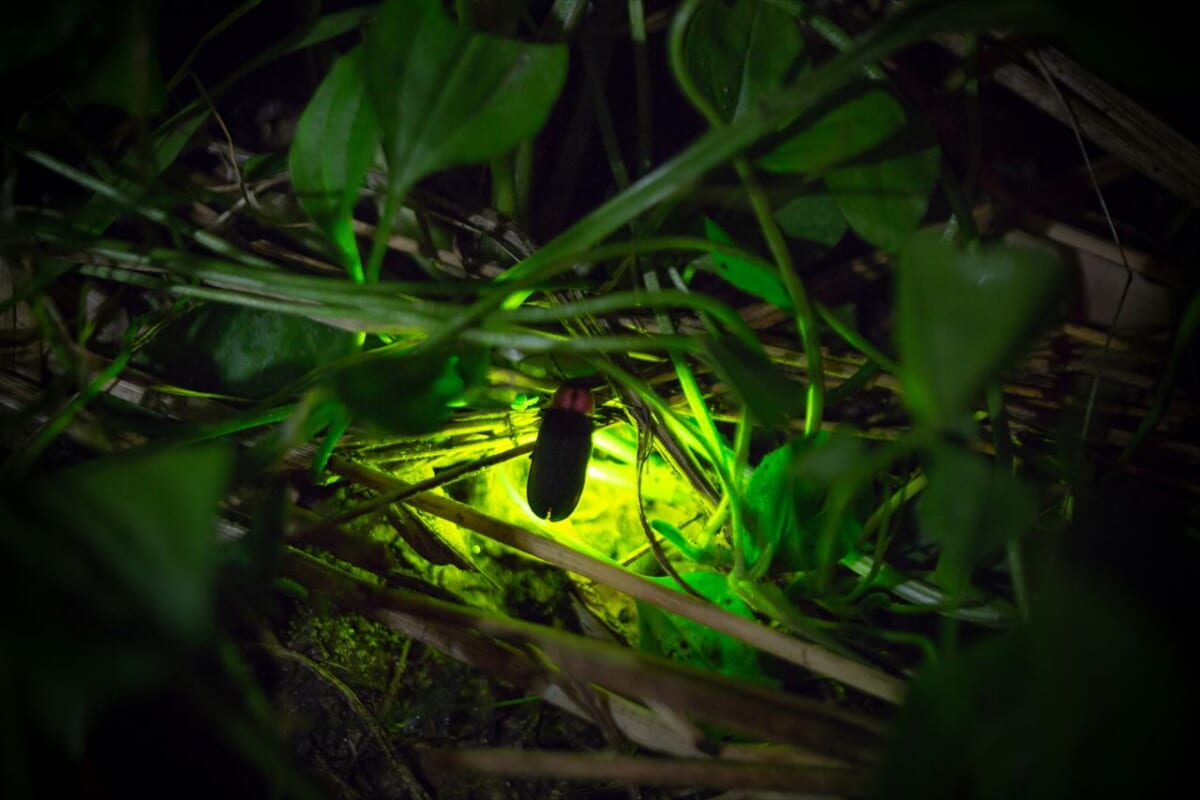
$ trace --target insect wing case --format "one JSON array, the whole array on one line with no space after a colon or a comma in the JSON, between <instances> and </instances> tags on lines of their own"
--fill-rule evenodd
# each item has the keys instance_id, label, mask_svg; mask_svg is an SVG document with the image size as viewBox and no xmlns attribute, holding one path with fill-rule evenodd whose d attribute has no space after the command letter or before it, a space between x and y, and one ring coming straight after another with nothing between
<instances>
[{"instance_id":1,"label":"insect wing case","mask_svg":"<svg viewBox=\"0 0 1200 800\"><path fill-rule=\"evenodd\" d=\"M556 521L566 519L575 509L583 491L591 450L593 423L590 415L592 404L590 391L579 387L563 386L555 395L550 407L545 412L532 455L532 461L527 483L527 499L531 510L538 518Z\"/></svg>"}]
</instances>

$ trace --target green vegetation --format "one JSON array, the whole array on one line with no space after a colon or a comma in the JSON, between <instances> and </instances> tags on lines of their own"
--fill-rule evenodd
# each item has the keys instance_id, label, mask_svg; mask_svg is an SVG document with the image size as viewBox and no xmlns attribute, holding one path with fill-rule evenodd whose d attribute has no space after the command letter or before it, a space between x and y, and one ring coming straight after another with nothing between
<instances>
[{"instance_id":1,"label":"green vegetation","mask_svg":"<svg viewBox=\"0 0 1200 800\"><path fill-rule=\"evenodd\" d=\"M4 14L0 78L15 85L1 129L5 176L0 205L1 352L0 535L0 792L14 798L58 792L340 796L548 796L591 783L690 786L699 797L737 788L881 797L1052 797L1150 790L1178 764L1189 683L1177 641L1193 622L1197 482L1169 459L1194 459L1194 376L1195 276L1178 280L1191 298L1141 338L1115 324L1093 331L1087 358L1056 360L1061 327L1079 324L1075 252L1019 232L1002 154L992 175L978 140L981 31L1040 35L1088 53L1107 27L1075 27L1072 2L913 2L879 18L825 4L765 0L599 3L576 0L385 0L378 4L185 4L175 21L156 3L76 1ZM525 487L540 411L565 379L590 387L598 406L585 493L570 518L552 523L529 512ZM965 32L973 50L932 87L931 39ZM927 95L950 96L969 129L966 147L940 126ZM1141 394L1132 401L1103 389L1099 375L1142 373ZM1197 255L1189 206L1172 227L1173 254ZM1114 438L1101 430L1132 406L1139 417Z\"/></svg>"}]
</instances>

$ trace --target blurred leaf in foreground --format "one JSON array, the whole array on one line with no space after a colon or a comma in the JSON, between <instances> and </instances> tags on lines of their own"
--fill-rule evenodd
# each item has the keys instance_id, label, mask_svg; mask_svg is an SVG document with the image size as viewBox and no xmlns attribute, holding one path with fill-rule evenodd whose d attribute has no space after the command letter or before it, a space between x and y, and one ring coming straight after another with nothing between
<instances>
[{"instance_id":1,"label":"blurred leaf in foreground","mask_svg":"<svg viewBox=\"0 0 1200 800\"><path fill-rule=\"evenodd\" d=\"M914 680L881 770L878 796L893 798L990 798L1132 797L1176 794L1181 767L1192 755L1190 728L1194 719L1184 698L1195 696L1191 680L1163 628L1128 596L1112 592L1112 587L1054 576L1032 609L1032 622L985 643L956 652L923 670Z\"/></svg>"},{"instance_id":2,"label":"blurred leaf in foreground","mask_svg":"<svg viewBox=\"0 0 1200 800\"><path fill-rule=\"evenodd\" d=\"M217 505L226 492L232 466L232 452L225 443L176 450L99 459L17 486L6 487L0 498L0 516L6 521L0 551L11 572L0 590L4 621L0 626L8 680L15 682L27 707L45 731L70 751L79 751L87 718L111 701L169 678L171 659L208 641L213 634L217 561L215 529Z\"/></svg>"},{"instance_id":3,"label":"blurred leaf in foreground","mask_svg":"<svg viewBox=\"0 0 1200 800\"><path fill-rule=\"evenodd\" d=\"M985 386L1028 344L1057 301L1065 276L1057 255L1048 249L972 243L962 247L946 240L939 228L928 228L915 235L901 253L897 269L897 334L904 399L915 416L929 425L951 425L966 412Z\"/></svg>"},{"instance_id":4,"label":"blurred leaf in foreground","mask_svg":"<svg viewBox=\"0 0 1200 800\"><path fill-rule=\"evenodd\" d=\"M1008 538L1022 535L1036 515L1035 498L1031 489L1000 465L958 448L942 444L933 451L927 471L929 485L916 503L922 532L942 546L934 578L952 595L959 595L968 588L974 570L980 560L1002 549Z\"/></svg>"}]
</instances>

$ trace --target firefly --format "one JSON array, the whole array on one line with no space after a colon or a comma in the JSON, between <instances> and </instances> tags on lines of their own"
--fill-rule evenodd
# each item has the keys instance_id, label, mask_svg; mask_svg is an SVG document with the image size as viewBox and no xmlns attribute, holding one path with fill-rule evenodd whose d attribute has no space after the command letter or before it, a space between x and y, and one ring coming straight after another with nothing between
<instances>
[{"instance_id":1,"label":"firefly","mask_svg":"<svg viewBox=\"0 0 1200 800\"><path fill-rule=\"evenodd\" d=\"M591 450L593 399L591 389L569 382L558 388L545 412L532 454L532 461L527 482L527 501L532 512L541 519L557 522L569 517L576 507L583 492Z\"/></svg>"}]
</instances>

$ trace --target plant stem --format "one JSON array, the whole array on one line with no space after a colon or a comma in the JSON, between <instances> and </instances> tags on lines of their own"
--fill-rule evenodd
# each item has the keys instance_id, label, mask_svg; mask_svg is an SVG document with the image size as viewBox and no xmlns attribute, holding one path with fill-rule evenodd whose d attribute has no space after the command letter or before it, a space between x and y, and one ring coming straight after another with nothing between
<instances>
[{"instance_id":1,"label":"plant stem","mask_svg":"<svg viewBox=\"0 0 1200 800\"><path fill-rule=\"evenodd\" d=\"M1041 9L1023 4L1008 7L1003 3L974 3L964 0L945 3L918 4L905 9L860 39L857 46L794 84L770 96L729 125L710 130L677 155L644 176L568 228L528 258L508 270L500 279L517 285L546 278L556 264L565 261L607 237L634 218L686 188L709 171L726 162L789 121L810 110L854 78L863 67L933 33L963 26L978 27L1026 21L1040 17ZM429 333L430 346L445 341L501 305L510 308L518 307L530 293L513 285L511 294L505 301L483 300Z\"/></svg>"},{"instance_id":2,"label":"plant stem","mask_svg":"<svg viewBox=\"0 0 1200 800\"><path fill-rule=\"evenodd\" d=\"M511 218L516 218L517 200L514 178L514 156L510 153L493 158L490 162L490 169L492 188L492 205L495 210L502 214Z\"/></svg>"},{"instance_id":3,"label":"plant stem","mask_svg":"<svg viewBox=\"0 0 1200 800\"><path fill-rule=\"evenodd\" d=\"M13 453L0 468L0 476L10 478L23 474L58 436L65 430L84 408L124 371L132 356L132 349L126 348L102 370L53 417L43 426L25 447Z\"/></svg>"},{"instance_id":4,"label":"plant stem","mask_svg":"<svg viewBox=\"0 0 1200 800\"><path fill-rule=\"evenodd\" d=\"M746 190L756 217L774 259L780 276L795 310L797 327L802 339L807 362L809 380L805 413L805 436L812 436L820 429L824 408L824 380L823 357L819 340L819 328L807 292L795 271L790 252L771 211L770 205L747 159L740 156L733 162Z\"/></svg>"},{"instance_id":5,"label":"plant stem","mask_svg":"<svg viewBox=\"0 0 1200 800\"><path fill-rule=\"evenodd\" d=\"M637 130L637 157L635 174L642 175L649 171L652 165L653 135L653 123L651 111L651 89L647 48L647 40L643 0L628 0L628 7L633 48L638 123Z\"/></svg>"}]
</instances>

